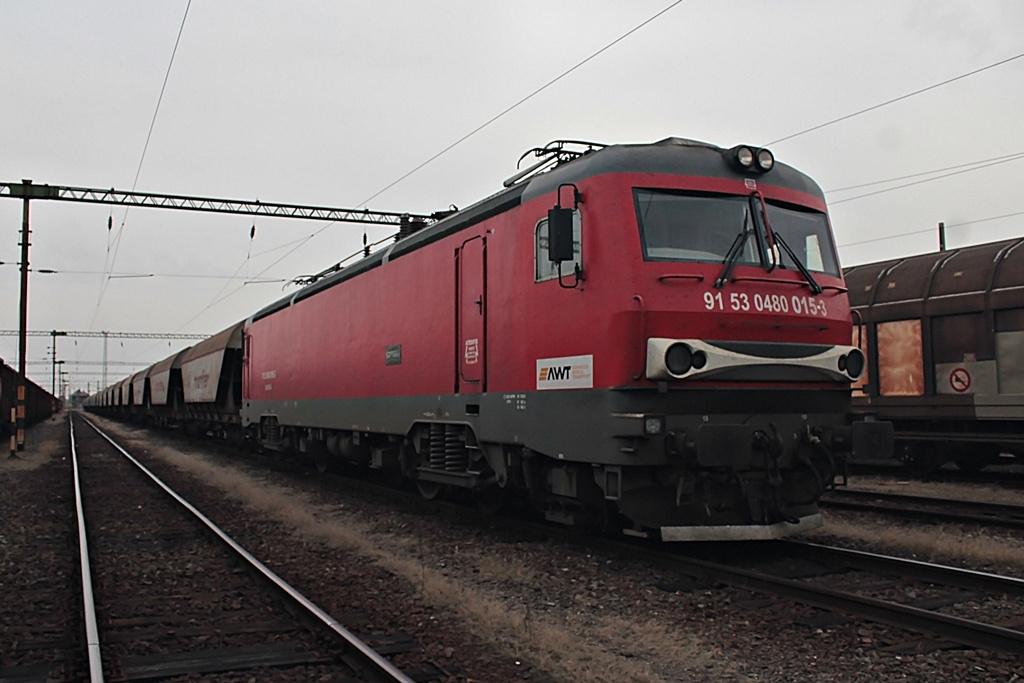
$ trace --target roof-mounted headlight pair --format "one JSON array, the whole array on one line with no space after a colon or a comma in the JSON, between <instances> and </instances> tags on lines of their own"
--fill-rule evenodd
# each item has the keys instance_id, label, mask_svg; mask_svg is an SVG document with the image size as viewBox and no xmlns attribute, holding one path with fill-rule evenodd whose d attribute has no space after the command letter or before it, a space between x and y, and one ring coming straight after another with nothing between
<instances>
[{"instance_id":1,"label":"roof-mounted headlight pair","mask_svg":"<svg viewBox=\"0 0 1024 683\"><path fill-rule=\"evenodd\" d=\"M771 170L774 166L775 161L772 153L767 148L755 148L744 145L740 145L729 150L729 152L732 162L742 170L760 173L764 173Z\"/></svg>"}]
</instances>

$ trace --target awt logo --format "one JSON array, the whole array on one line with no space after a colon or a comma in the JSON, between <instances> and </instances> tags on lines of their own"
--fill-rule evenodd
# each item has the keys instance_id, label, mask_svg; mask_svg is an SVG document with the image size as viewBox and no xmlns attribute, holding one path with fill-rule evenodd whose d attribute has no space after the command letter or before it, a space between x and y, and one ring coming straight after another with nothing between
<instances>
[{"instance_id":1,"label":"awt logo","mask_svg":"<svg viewBox=\"0 0 1024 683\"><path fill-rule=\"evenodd\" d=\"M589 388L593 388L593 355L538 359L536 364L537 372L537 390Z\"/></svg>"},{"instance_id":2,"label":"awt logo","mask_svg":"<svg viewBox=\"0 0 1024 683\"><path fill-rule=\"evenodd\" d=\"M572 366L566 365L567 366L553 367L545 366L541 368L538 379L538 381L553 381L569 379Z\"/></svg>"}]
</instances>

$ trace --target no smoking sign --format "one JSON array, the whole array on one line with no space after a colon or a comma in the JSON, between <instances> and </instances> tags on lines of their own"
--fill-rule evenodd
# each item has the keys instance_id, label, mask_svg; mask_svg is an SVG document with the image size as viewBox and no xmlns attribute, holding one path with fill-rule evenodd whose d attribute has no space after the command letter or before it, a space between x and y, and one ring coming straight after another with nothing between
<instances>
[{"instance_id":1,"label":"no smoking sign","mask_svg":"<svg viewBox=\"0 0 1024 683\"><path fill-rule=\"evenodd\" d=\"M964 393L971 387L971 376L967 369L961 367L957 367L951 371L949 378L949 382L952 389L958 393Z\"/></svg>"}]
</instances>

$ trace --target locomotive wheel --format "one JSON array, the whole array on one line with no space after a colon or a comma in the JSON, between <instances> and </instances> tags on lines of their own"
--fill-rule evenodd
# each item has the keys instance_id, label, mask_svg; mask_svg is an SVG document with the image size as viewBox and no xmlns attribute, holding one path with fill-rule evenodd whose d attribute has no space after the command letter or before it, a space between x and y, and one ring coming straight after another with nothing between
<instances>
[{"instance_id":1,"label":"locomotive wheel","mask_svg":"<svg viewBox=\"0 0 1024 683\"><path fill-rule=\"evenodd\" d=\"M328 472L332 469L331 464L332 466L330 455L324 450L313 455L313 462L318 472L324 474Z\"/></svg>"},{"instance_id":2,"label":"locomotive wheel","mask_svg":"<svg viewBox=\"0 0 1024 683\"><path fill-rule=\"evenodd\" d=\"M474 492L474 497L478 508L486 515L495 515L503 508L506 501L506 489L495 486L489 486L485 488Z\"/></svg>"},{"instance_id":3,"label":"locomotive wheel","mask_svg":"<svg viewBox=\"0 0 1024 683\"><path fill-rule=\"evenodd\" d=\"M442 487L441 483L421 480L417 480L416 485L419 492L422 497L427 500L433 500L438 497Z\"/></svg>"},{"instance_id":4,"label":"locomotive wheel","mask_svg":"<svg viewBox=\"0 0 1024 683\"><path fill-rule=\"evenodd\" d=\"M976 450L961 450L952 457L953 461L960 470L966 473L975 474L979 472L989 465L994 463L999 457L998 448L994 449L987 449L979 448Z\"/></svg>"}]
</instances>

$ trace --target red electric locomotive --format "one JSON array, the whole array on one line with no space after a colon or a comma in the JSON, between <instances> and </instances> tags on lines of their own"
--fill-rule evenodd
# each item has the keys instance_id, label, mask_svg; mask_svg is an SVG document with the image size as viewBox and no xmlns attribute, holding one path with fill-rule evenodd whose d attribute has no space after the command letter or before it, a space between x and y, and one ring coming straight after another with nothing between
<instances>
[{"instance_id":1,"label":"red electric locomotive","mask_svg":"<svg viewBox=\"0 0 1024 683\"><path fill-rule=\"evenodd\" d=\"M476 491L485 502L518 490L554 521L621 525L626 532L675 540L772 538L820 525L817 500L851 452L886 444L892 428L883 422L849 423L850 385L863 371L864 357L851 340L850 310L821 190L808 176L775 161L768 150L744 146L728 149L674 137L654 144L621 145L557 142L533 151L541 162L506 182L503 192L437 221L257 312L244 331L242 423L265 447L304 452L326 467L334 459L400 472L430 498L450 486Z\"/></svg>"}]
</instances>

